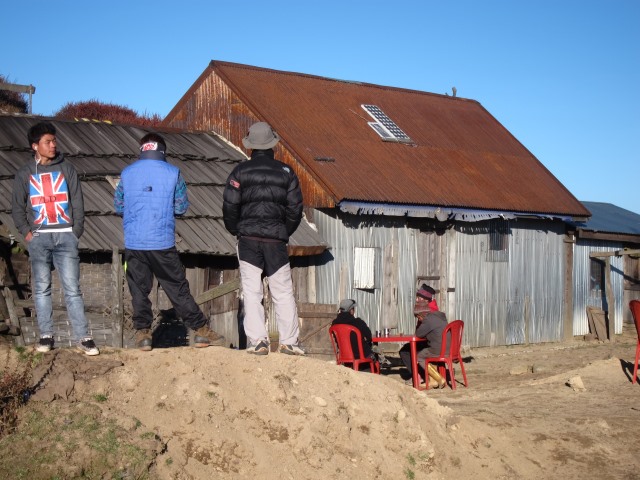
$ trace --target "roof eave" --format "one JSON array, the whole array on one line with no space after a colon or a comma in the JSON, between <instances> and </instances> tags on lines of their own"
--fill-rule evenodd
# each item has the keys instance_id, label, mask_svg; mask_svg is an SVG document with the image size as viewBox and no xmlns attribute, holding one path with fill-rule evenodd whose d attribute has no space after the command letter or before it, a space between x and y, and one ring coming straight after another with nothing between
<instances>
[{"instance_id":1,"label":"roof eave","mask_svg":"<svg viewBox=\"0 0 640 480\"><path fill-rule=\"evenodd\" d=\"M541 212L521 212L450 207L427 205L394 204L388 203L371 203L367 202L343 200L338 205L342 212L353 214L363 214L393 216L403 216L415 218L428 218L440 221L454 221L475 222L494 219L501 219L506 220L519 218L556 219L566 222L571 222L574 217L570 214L547 213Z\"/></svg>"}]
</instances>

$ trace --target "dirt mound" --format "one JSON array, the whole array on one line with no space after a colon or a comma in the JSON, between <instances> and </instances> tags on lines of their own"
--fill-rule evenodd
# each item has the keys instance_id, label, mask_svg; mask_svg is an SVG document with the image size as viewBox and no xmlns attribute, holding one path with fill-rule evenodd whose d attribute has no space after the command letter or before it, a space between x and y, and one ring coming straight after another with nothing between
<instances>
[{"instance_id":1,"label":"dirt mound","mask_svg":"<svg viewBox=\"0 0 640 480\"><path fill-rule=\"evenodd\" d=\"M635 346L617 345L570 349L523 349L492 355L469 355L467 369L471 387L420 392L403 384L396 372L382 376L356 372L327 361L276 354L258 357L231 349L182 347L149 351L103 349L101 356L89 358L70 350L57 350L45 356L33 375L40 385L22 414L21 430L28 416L44 405L57 410L56 418L69 419L79 411L110 428L114 437L140 454L118 464L118 452L99 470L104 475L119 472L135 478L143 470L151 478L168 479L241 478L341 479L400 478L548 478L555 475L571 478L630 478L640 464L624 445L633 445L639 442L640 412L636 406L640 391L625 378L624 362L611 355L617 348L623 353ZM58 465L63 475L92 468L96 461L95 449L73 436L58 442L75 442L78 448ZM585 388L575 390L568 381L579 376ZM513 372L514 359L526 366L519 375ZM12 452L31 445L16 445L18 433L13 436ZM0 461L0 475L6 458Z\"/></svg>"}]
</instances>

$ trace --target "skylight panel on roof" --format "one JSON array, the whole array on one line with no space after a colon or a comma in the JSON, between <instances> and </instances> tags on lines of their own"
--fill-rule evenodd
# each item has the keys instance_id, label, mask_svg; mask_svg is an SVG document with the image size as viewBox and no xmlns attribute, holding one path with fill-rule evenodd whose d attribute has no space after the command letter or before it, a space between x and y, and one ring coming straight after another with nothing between
<instances>
[{"instance_id":1,"label":"skylight panel on roof","mask_svg":"<svg viewBox=\"0 0 640 480\"><path fill-rule=\"evenodd\" d=\"M376 131L379 135L381 137L384 139L392 139L393 135L386 129L380 124L376 122L368 122L368 125Z\"/></svg>"},{"instance_id":2,"label":"skylight panel on roof","mask_svg":"<svg viewBox=\"0 0 640 480\"><path fill-rule=\"evenodd\" d=\"M368 122L371 127L380 135L383 140L410 143L412 141L408 135L376 105L364 104L360 106L372 117L377 121L375 122Z\"/></svg>"}]
</instances>

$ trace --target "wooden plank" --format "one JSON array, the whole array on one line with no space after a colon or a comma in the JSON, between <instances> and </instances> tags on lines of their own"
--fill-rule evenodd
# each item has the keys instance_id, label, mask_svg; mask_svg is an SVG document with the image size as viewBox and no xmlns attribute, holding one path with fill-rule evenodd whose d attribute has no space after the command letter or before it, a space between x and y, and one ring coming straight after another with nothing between
<instances>
[{"instance_id":1,"label":"wooden plank","mask_svg":"<svg viewBox=\"0 0 640 480\"><path fill-rule=\"evenodd\" d=\"M597 335L598 339L603 341L607 340L607 330L605 316L605 312L601 309L594 307L587 307L588 313L591 314L596 335Z\"/></svg>"},{"instance_id":2,"label":"wooden plank","mask_svg":"<svg viewBox=\"0 0 640 480\"><path fill-rule=\"evenodd\" d=\"M622 250L618 250L611 252L591 252L589 255L590 258L602 258L615 256L632 255L640 255L640 249L624 249Z\"/></svg>"},{"instance_id":3,"label":"wooden plank","mask_svg":"<svg viewBox=\"0 0 640 480\"><path fill-rule=\"evenodd\" d=\"M0 294L0 322L6 319L10 319L10 315L4 296ZM5 274L5 268L4 262L0 262L0 286L4 288L2 290L4 294L4 290L5 282L4 284Z\"/></svg>"},{"instance_id":4,"label":"wooden plank","mask_svg":"<svg viewBox=\"0 0 640 480\"><path fill-rule=\"evenodd\" d=\"M15 239L20 245L24 251L28 251L28 245L23 236L15 227L14 225L8 224L4 224L4 227L13 235Z\"/></svg>"},{"instance_id":5,"label":"wooden plank","mask_svg":"<svg viewBox=\"0 0 640 480\"><path fill-rule=\"evenodd\" d=\"M335 319L337 315L337 313L335 312L328 313L310 311L298 311L298 316L301 317L325 318L328 318Z\"/></svg>"},{"instance_id":6,"label":"wooden plank","mask_svg":"<svg viewBox=\"0 0 640 480\"><path fill-rule=\"evenodd\" d=\"M307 311L312 314L319 313L330 313L336 316L338 309L337 305L331 304L308 303L298 302L298 311Z\"/></svg>"},{"instance_id":7,"label":"wooden plank","mask_svg":"<svg viewBox=\"0 0 640 480\"><path fill-rule=\"evenodd\" d=\"M596 337L597 339L597 334L593 318L593 313L591 309L591 307L587 307L587 315L590 333Z\"/></svg>"},{"instance_id":8,"label":"wooden plank","mask_svg":"<svg viewBox=\"0 0 640 480\"><path fill-rule=\"evenodd\" d=\"M16 308L22 309L26 309L35 310L35 303L33 299L14 299L13 303ZM93 306L89 305L85 305L84 313L91 313L104 314L107 310L109 306L103 305Z\"/></svg>"},{"instance_id":9,"label":"wooden plank","mask_svg":"<svg viewBox=\"0 0 640 480\"><path fill-rule=\"evenodd\" d=\"M13 303L13 297L11 292L9 288L5 286L3 289L4 298L11 322L11 325L15 326L20 327L20 322L15 307ZM18 336L14 337L16 345L24 346L24 340L21 334Z\"/></svg>"},{"instance_id":10,"label":"wooden plank","mask_svg":"<svg viewBox=\"0 0 640 480\"><path fill-rule=\"evenodd\" d=\"M327 322L323 322L319 327L317 327L313 330L300 339L299 338L299 342L304 344L308 339L321 332L326 328L328 332L328 326L332 323L332 320Z\"/></svg>"},{"instance_id":11,"label":"wooden plank","mask_svg":"<svg viewBox=\"0 0 640 480\"><path fill-rule=\"evenodd\" d=\"M204 292L196 297L195 300L198 305L202 304L231 292L239 289L241 284L240 282L240 278L238 278L224 283Z\"/></svg>"},{"instance_id":12,"label":"wooden plank","mask_svg":"<svg viewBox=\"0 0 640 480\"><path fill-rule=\"evenodd\" d=\"M124 316L123 293L123 276L122 259L116 246L112 251L112 274L114 289L112 297L115 301L115 303L111 313L112 319L112 346L118 348L122 348L123 344L123 330Z\"/></svg>"},{"instance_id":13,"label":"wooden plank","mask_svg":"<svg viewBox=\"0 0 640 480\"><path fill-rule=\"evenodd\" d=\"M336 306L332 304L320 304L302 303L298 305L299 309L298 314L300 318L300 326L299 341L309 350L328 351L332 351L330 340L328 334L328 328L337 315Z\"/></svg>"},{"instance_id":14,"label":"wooden plank","mask_svg":"<svg viewBox=\"0 0 640 480\"><path fill-rule=\"evenodd\" d=\"M6 280L7 265L3 261L0 265L0 286L3 286L0 290L0 321L3 321L10 326L21 331L19 318L13 300L13 295L5 280ZM24 346L24 340L21 334L14 337L14 344L20 346Z\"/></svg>"},{"instance_id":15,"label":"wooden plank","mask_svg":"<svg viewBox=\"0 0 640 480\"><path fill-rule=\"evenodd\" d=\"M26 308L31 309L35 308L35 303L33 299L15 299L14 302L14 306L18 308Z\"/></svg>"},{"instance_id":16,"label":"wooden plank","mask_svg":"<svg viewBox=\"0 0 640 480\"><path fill-rule=\"evenodd\" d=\"M604 310L599 312L594 312L594 323L599 340L603 340L603 341L607 340L607 331L605 314Z\"/></svg>"}]
</instances>

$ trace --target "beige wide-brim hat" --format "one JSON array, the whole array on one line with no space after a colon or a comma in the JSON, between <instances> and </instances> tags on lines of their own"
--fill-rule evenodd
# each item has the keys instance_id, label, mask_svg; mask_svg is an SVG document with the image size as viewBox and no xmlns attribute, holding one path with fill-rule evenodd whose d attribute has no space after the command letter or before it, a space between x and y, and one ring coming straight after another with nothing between
<instances>
[{"instance_id":1,"label":"beige wide-brim hat","mask_svg":"<svg viewBox=\"0 0 640 480\"><path fill-rule=\"evenodd\" d=\"M271 149L279 142L280 138L268 123L264 122L259 122L252 125L249 129L248 135L241 140L245 148L249 149L264 150Z\"/></svg>"}]
</instances>

